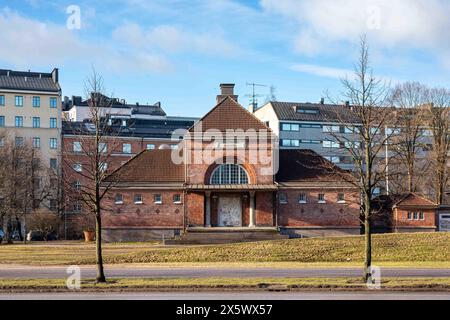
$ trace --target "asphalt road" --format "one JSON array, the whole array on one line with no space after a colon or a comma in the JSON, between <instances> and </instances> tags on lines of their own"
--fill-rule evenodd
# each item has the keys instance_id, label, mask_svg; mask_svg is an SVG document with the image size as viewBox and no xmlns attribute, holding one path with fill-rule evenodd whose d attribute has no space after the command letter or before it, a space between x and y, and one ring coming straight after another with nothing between
<instances>
[{"instance_id":1,"label":"asphalt road","mask_svg":"<svg viewBox=\"0 0 450 320\"><path fill-rule=\"evenodd\" d=\"M246 278L250 277L267 278L338 277L357 277L362 275L362 268L234 268L180 267L163 268L159 267L124 267L114 266L105 268L106 277L121 278L171 278L175 277L188 278L200 278L219 277ZM35 278L48 279L67 278L66 267L52 267L4 266L0 265L0 278ZM381 268L381 276L390 277L450 277L450 269L420 268ZM95 277L95 268L90 266L81 267L81 278L91 278Z\"/></svg>"},{"instance_id":2,"label":"asphalt road","mask_svg":"<svg viewBox=\"0 0 450 320\"><path fill-rule=\"evenodd\" d=\"M147 293L16 293L0 294L0 300L450 300L450 292L445 292L441 293L437 292L234 292L230 293L222 292L151 292Z\"/></svg>"}]
</instances>

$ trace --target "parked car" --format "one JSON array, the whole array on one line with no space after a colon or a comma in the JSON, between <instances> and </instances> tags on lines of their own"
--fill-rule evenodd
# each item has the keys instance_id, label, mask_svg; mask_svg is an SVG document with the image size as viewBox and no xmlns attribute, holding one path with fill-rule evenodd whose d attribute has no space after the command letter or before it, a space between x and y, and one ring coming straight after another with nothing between
<instances>
[{"instance_id":1,"label":"parked car","mask_svg":"<svg viewBox=\"0 0 450 320\"><path fill-rule=\"evenodd\" d=\"M45 241L45 240L41 232L37 231L30 231L27 235L27 241ZM52 233L48 235L46 240L49 241L58 240L58 237L56 233Z\"/></svg>"}]
</instances>

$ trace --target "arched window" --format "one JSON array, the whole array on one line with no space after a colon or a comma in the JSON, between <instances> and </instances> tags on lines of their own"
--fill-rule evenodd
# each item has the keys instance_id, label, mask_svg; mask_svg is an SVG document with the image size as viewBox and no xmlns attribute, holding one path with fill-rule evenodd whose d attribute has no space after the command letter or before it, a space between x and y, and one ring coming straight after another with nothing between
<instances>
[{"instance_id":1,"label":"arched window","mask_svg":"<svg viewBox=\"0 0 450 320\"><path fill-rule=\"evenodd\" d=\"M227 184L249 184L248 174L242 166L235 164L223 164L216 168L213 172L210 181L210 183L214 185Z\"/></svg>"}]
</instances>

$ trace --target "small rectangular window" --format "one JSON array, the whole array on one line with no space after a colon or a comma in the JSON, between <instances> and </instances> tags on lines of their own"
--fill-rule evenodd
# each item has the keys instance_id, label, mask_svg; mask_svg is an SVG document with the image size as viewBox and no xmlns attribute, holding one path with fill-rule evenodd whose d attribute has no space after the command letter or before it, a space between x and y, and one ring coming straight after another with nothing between
<instances>
[{"instance_id":1,"label":"small rectangular window","mask_svg":"<svg viewBox=\"0 0 450 320\"><path fill-rule=\"evenodd\" d=\"M5 117L4 116L0 116L0 127L4 127L5 125Z\"/></svg>"},{"instance_id":2,"label":"small rectangular window","mask_svg":"<svg viewBox=\"0 0 450 320\"><path fill-rule=\"evenodd\" d=\"M82 205L81 201L76 201L73 205L73 211L76 212L81 212L82 210Z\"/></svg>"},{"instance_id":3,"label":"small rectangular window","mask_svg":"<svg viewBox=\"0 0 450 320\"><path fill-rule=\"evenodd\" d=\"M15 140L15 144L18 148L19 147L23 146L24 142L24 138L22 137L16 137Z\"/></svg>"},{"instance_id":4,"label":"small rectangular window","mask_svg":"<svg viewBox=\"0 0 450 320\"><path fill-rule=\"evenodd\" d=\"M79 181L75 181L73 184L73 189L78 191L81 190L81 182Z\"/></svg>"},{"instance_id":5,"label":"small rectangular window","mask_svg":"<svg viewBox=\"0 0 450 320\"><path fill-rule=\"evenodd\" d=\"M99 169L101 172L105 172L107 170L108 166L109 165L105 162L101 162L100 164L99 162Z\"/></svg>"},{"instance_id":6,"label":"small rectangular window","mask_svg":"<svg viewBox=\"0 0 450 320\"><path fill-rule=\"evenodd\" d=\"M77 141L76 141L74 142L73 143L73 152L82 152L82 146L81 142Z\"/></svg>"},{"instance_id":7,"label":"small rectangular window","mask_svg":"<svg viewBox=\"0 0 450 320\"><path fill-rule=\"evenodd\" d=\"M80 163L75 163L73 166L73 170L77 172L82 172L82 164Z\"/></svg>"},{"instance_id":8,"label":"small rectangular window","mask_svg":"<svg viewBox=\"0 0 450 320\"><path fill-rule=\"evenodd\" d=\"M319 193L318 196L318 202L321 203L326 203L325 196L325 194L321 193Z\"/></svg>"},{"instance_id":9,"label":"small rectangular window","mask_svg":"<svg viewBox=\"0 0 450 320\"><path fill-rule=\"evenodd\" d=\"M155 144L147 144L146 148L147 150L151 150L155 149Z\"/></svg>"},{"instance_id":10,"label":"small rectangular window","mask_svg":"<svg viewBox=\"0 0 450 320\"><path fill-rule=\"evenodd\" d=\"M33 137L33 148L38 149L40 148L40 138L38 137Z\"/></svg>"},{"instance_id":11,"label":"small rectangular window","mask_svg":"<svg viewBox=\"0 0 450 320\"><path fill-rule=\"evenodd\" d=\"M134 203L137 204L141 204L143 203L143 199L141 194L135 194L134 197Z\"/></svg>"},{"instance_id":12,"label":"small rectangular window","mask_svg":"<svg viewBox=\"0 0 450 320\"><path fill-rule=\"evenodd\" d=\"M50 161L50 168L52 169L56 169L57 167L57 159L53 158L51 158Z\"/></svg>"},{"instance_id":13,"label":"small rectangular window","mask_svg":"<svg viewBox=\"0 0 450 320\"><path fill-rule=\"evenodd\" d=\"M115 197L115 204L123 204L123 195L121 194L116 194Z\"/></svg>"},{"instance_id":14,"label":"small rectangular window","mask_svg":"<svg viewBox=\"0 0 450 320\"><path fill-rule=\"evenodd\" d=\"M173 197L173 202L176 204L180 204L181 202L181 195L179 194L175 194Z\"/></svg>"},{"instance_id":15,"label":"small rectangular window","mask_svg":"<svg viewBox=\"0 0 450 320\"><path fill-rule=\"evenodd\" d=\"M338 203L345 203L345 194L343 193L338 193L337 200Z\"/></svg>"},{"instance_id":16,"label":"small rectangular window","mask_svg":"<svg viewBox=\"0 0 450 320\"><path fill-rule=\"evenodd\" d=\"M162 198L161 194L155 194L154 197L154 203L157 204L162 204Z\"/></svg>"},{"instance_id":17,"label":"small rectangular window","mask_svg":"<svg viewBox=\"0 0 450 320\"><path fill-rule=\"evenodd\" d=\"M307 202L306 194L304 193L300 193L299 198L299 203L304 204Z\"/></svg>"},{"instance_id":18,"label":"small rectangular window","mask_svg":"<svg viewBox=\"0 0 450 320\"><path fill-rule=\"evenodd\" d=\"M287 204L288 202L287 195L284 193L280 193L279 196L279 203L282 204Z\"/></svg>"},{"instance_id":19,"label":"small rectangular window","mask_svg":"<svg viewBox=\"0 0 450 320\"><path fill-rule=\"evenodd\" d=\"M5 106L5 96L4 95L0 95L0 106Z\"/></svg>"},{"instance_id":20,"label":"small rectangular window","mask_svg":"<svg viewBox=\"0 0 450 320\"><path fill-rule=\"evenodd\" d=\"M51 199L49 203L49 207L51 208L48 208L52 211L57 211L58 207L58 203L57 200L53 199Z\"/></svg>"},{"instance_id":21,"label":"small rectangular window","mask_svg":"<svg viewBox=\"0 0 450 320\"><path fill-rule=\"evenodd\" d=\"M16 116L15 119L15 127L23 127L23 117L21 116Z\"/></svg>"},{"instance_id":22,"label":"small rectangular window","mask_svg":"<svg viewBox=\"0 0 450 320\"><path fill-rule=\"evenodd\" d=\"M122 150L123 153L130 154L131 152L131 144L129 143L123 143Z\"/></svg>"},{"instance_id":23,"label":"small rectangular window","mask_svg":"<svg viewBox=\"0 0 450 320\"><path fill-rule=\"evenodd\" d=\"M57 108L57 98L55 97L50 97L50 108Z\"/></svg>"},{"instance_id":24,"label":"small rectangular window","mask_svg":"<svg viewBox=\"0 0 450 320\"><path fill-rule=\"evenodd\" d=\"M39 108L40 106L40 97L38 96L33 96L32 101L32 106L35 108Z\"/></svg>"},{"instance_id":25,"label":"small rectangular window","mask_svg":"<svg viewBox=\"0 0 450 320\"><path fill-rule=\"evenodd\" d=\"M105 143L100 142L98 145L98 152L101 153L107 153L107 144Z\"/></svg>"},{"instance_id":26,"label":"small rectangular window","mask_svg":"<svg viewBox=\"0 0 450 320\"><path fill-rule=\"evenodd\" d=\"M57 138L50 138L50 149L57 149Z\"/></svg>"},{"instance_id":27,"label":"small rectangular window","mask_svg":"<svg viewBox=\"0 0 450 320\"><path fill-rule=\"evenodd\" d=\"M55 118L50 118L50 128L57 128L57 119Z\"/></svg>"},{"instance_id":28,"label":"small rectangular window","mask_svg":"<svg viewBox=\"0 0 450 320\"><path fill-rule=\"evenodd\" d=\"M18 107L23 107L23 96L15 96L15 106Z\"/></svg>"},{"instance_id":29,"label":"small rectangular window","mask_svg":"<svg viewBox=\"0 0 450 320\"><path fill-rule=\"evenodd\" d=\"M418 220L418 212L414 212L413 214L413 218L414 220Z\"/></svg>"},{"instance_id":30,"label":"small rectangular window","mask_svg":"<svg viewBox=\"0 0 450 320\"><path fill-rule=\"evenodd\" d=\"M407 214L407 218L408 220L412 220L413 219L412 216L413 218L412 212L408 212Z\"/></svg>"},{"instance_id":31,"label":"small rectangular window","mask_svg":"<svg viewBox=\"0 0 450 320\"><path fill-rule=\"evenodd\" d=\"M419 220L424 220L424 212L419 212Z\"/></svg>"},{"instance_id":32,"label":"small rectangular window","mask_svg":"<svg viewBox=\"0 0 450 320\"><path fill-rule=\"evenodd\" d=\"M32 122L33 129L34 128L40 128L40 117L33 117Z\"/></svg>"}]
</instances>

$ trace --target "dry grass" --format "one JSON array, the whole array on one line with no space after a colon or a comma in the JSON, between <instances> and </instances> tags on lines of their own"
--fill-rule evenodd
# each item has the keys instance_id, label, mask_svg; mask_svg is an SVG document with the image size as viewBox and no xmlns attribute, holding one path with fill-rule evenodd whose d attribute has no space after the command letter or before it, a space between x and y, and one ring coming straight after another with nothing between
<instances>
[{"instance_id":1,"label":"dry grass","mask_svg":"<svg viewBox=\"0 0 450 320\"><path fill-rule=\"evenodd\" d=\"M104 244L104 250L105 262L111 264L145 263L167 265L199 264L218 265L248 265L259 264L267 266L277 264L297 266L301 264L322 266L345 265L359 265L363 260L363 249L364 243L362 237L354 237L297 239L221 245L164 247L151 243ZM373 240L373 260L380 265L401 266L434 266L445 267L450 265L450 233L418 233L416 234L396 234L374 235ZM95 255L94 244L88 244L80 242L51 242L30 244L0 245L0 264L48 265L91 264L95 263Z\"/></svg>"},{"instance_id":2,"label":"dry grass","mask_svg":"<svg viewBox=\"0 0 450 320\"><path fill-rule=\"evenodd\" d=\"M197 290L219 289L224 290L285 290L308 289L350 289L363 290L367 288L365 284L359 278L286 278L282 279L278 278L204 278L200 279L178 278L166 278L138 279L123 278L119 279L109 279L106 284L97 284L92 280L83 280L81 287L81 291L124 291L176 289ZM64 279L0 279L0 291L64 291L68 290ZM386 289L415 290L419 289L450 290L450 278L384 278L382 282L382 289Z\"/></svg>"},{"instance_id":3,"label":"dry grass","mask_svg":"<svg viewBox=\"0 0 450 320\"><path fill-rule=\"evenodd\" d=\"M165 263L188 262L272 262L329 263L358 263L363 261L364 242L362 237L354 237L297 239L209 246L176 248L155 248L135 253L106 257L106 263ZM373 261L378 262L450 262L450 233L418 233L414 234L396 234L374 235L373 240ZM92 260L80 260L79 263L92 263Z\"/></svg>"}]
</instances>

